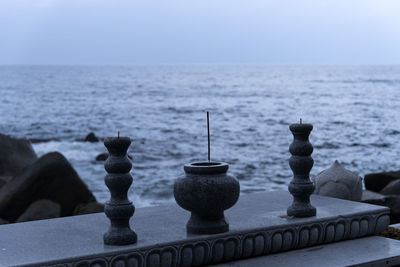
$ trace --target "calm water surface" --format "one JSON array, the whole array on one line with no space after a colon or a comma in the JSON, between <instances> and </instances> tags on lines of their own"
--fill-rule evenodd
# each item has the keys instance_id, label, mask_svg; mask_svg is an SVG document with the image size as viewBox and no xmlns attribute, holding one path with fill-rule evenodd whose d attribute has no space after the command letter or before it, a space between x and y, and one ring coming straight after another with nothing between
<instances>
[{"instance_id":1,"label":"calm water surface","mask_svg":"<svg viewBox=\"0 0 400 267\"><path fill-rule=\"evenodd\" d=\"M288 147L292 140L288 126L301 118L314 126L310 139L314 147L313 157L315 162L312 176L330 166L337 159L348 169L362 175L372 172L400 169L400 66L203 66L4 66L0 67L0 132L11 136L44 139L51 141L33 144L38 156L51 151L59 151L67 157L100 201L106 201L109 196L103 180L105 173L102 163L96 162L95 157L106 150L102 143L86 143L81 141L91 130L100 137L115 136L119 130L122 135L131 137L133 141L130 151L134 158L132 174L135 180L129 195L138 207L173 201L172 188L174 179L183 174L183 165L188 162L207 159L206 110L211 112L211 156L213 160L224 161L230 163L230 172L240 180L242 194L286 188L292 174L288 164Z\"/></svg>"}]
</instances>

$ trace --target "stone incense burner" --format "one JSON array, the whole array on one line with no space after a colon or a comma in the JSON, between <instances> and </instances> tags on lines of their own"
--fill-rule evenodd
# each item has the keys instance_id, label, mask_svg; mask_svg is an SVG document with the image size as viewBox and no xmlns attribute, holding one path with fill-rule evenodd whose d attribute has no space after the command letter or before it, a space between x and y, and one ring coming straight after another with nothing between
<instances>
[{"instance_id":1,"label":"stone incense burner","mask_svg":"<svg viewBox=\"0 0 400 267\"><path fill-rule=\"evenodd\" d=\"M219 162L197 162L184 165L185 176L177 179L174 184L174 197L179 206L191 212L191 216L187 224L187 232L193 234L212 234L221 233L229 231L229 224L224 215L224 210L231 208L238 201L240 190L240 185L236 178L227 174L229 166L227 163Z\"/></svg>"}]
</instances>

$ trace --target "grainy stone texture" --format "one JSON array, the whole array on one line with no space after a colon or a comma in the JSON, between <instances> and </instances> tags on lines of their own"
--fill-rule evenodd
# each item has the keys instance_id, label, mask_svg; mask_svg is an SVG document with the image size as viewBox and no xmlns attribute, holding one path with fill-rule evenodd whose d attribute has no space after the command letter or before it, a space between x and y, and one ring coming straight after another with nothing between
<instances>
[{"instance_id":1,"label":"grainy stone texture","mask_svg":"<svg viewBox=\"0 0 400 267\"><path fill-rule=\"evenodd\" d=\"M186 175L176 180L174 184L174 197L178 204L183 208L191 212L190 218L186 225L188 233L197 234L212 234L221 233L229 231L229 224L224 215L224 211L232 207L238 200L240 192L240 185L236 178L227 174L229 166L227 163L217 162L198 162L196 163L186 164L184 168Z\"/></svg>"},{"instance_id":2,"label":"grainy stone texture","mask_svg":"<svg viewBox=\"0 0 400 267\"><path fill-rule=\"evenodd\" d=\"M323 244L346 239L351 239L382 232L389 224L388 208L344 200L312 195L311 200L318 210L316 217L300 218L286 217L286 208L291 202L291 195L286 190L242 196L234 207L226 211L225 215L230 219L230 232L213 235L187 235L185 227L189 214L178 206L172 205L137 209L135 216L135 229L139 234L138 244L120 247L103 245L102 234L110 224L104 214L94 214L6 225L0 226L0 258L4 266L10 266L26 264L32 266L57 266L57 264L69 264L73 266L150 266L183 266L213 264L229 261Z\"/></svg>"},{"instance_id":3,"label":"grainy stone texture","mask_svg":"<svg viewBox=\"0 0 400 267\"><path fill-rule=\"evenodd\" d=\"M325 170L320 173L313 179L315 184L315 194L349 200L356 201L361 201L362 195L362 178L354 173L345 169L345 168L340 165L338 161L335 161L331 167Z\"/></svg>"},{"instance_id":4,"label":"grainy stone texture","mask_svg":"<svg viewBox=\"0 0 400 267\"><path fill-rule=\"evenodd\" d=\"M50 200L44 199L43 199L33 202L17 220L16 222L23 222L37 220L48 219L60 217L61 209L60 205Z\"/></svg>"},{"instance_id":5,"label":"grainy stone texture","mask_svg":"<svg viewBox=\"0 0 400 267\"><path fill-rule=\"evenodd\" d=\"M132 164L128 158L126 153L131 143L130 137L118 137L114 138L110 137L105 139L104 144L109 152L109 156L104 165L107 174L105 177L105 183L111 194L110 200L106 202L104 209L105 213L110 220L110 226L108 230L104 235L104 243L108 245L125 245L137 243L137 236L130 226L129 220L133 216L135 209L134 205L129 201L127 193L133 181L130 171L132 167Z\"/></svg>"},{"instance_id":6,"label":"grainy stone texture","mask_svg":"<svg viewBox=\"0 0 400 267\"><path fill-rule=\"evenodd\" d=\"M400 263L400 241L376 236L359 239L344 241L339 243L335 243L282 253L237 261L223 264L211 265L217 267L253 267L276 266L300 266L315 267L362 266L398 266Z\"/></svg>"},{"instance_id":7,"label":"grainy stone texture","mask_svg":"<svg viewBox=\"0 0 400 267\"><path fill-rule=\"evenodd\" d=\"M88 142L99 142L99 138L92 132L91 132L85 137L85 141Z\"/></svg>"},{"instance_id":8,"label":"grainy stone texture","mask_svg":"<svg viewBox=\"0 0 400 267\"><path fill-rule=\"evenodd\" d=\"M308 138L313 127L311 124L302 124L300 120L300 124L294 124L290 125L290 129L294 137L294 139L289 148L289 151L292 155L289 160L289 165L293 172L293 178L288 187L289 191L293 196L293 202L287 209L287 215L298 217L308 217L316 215L316 209L310 202L310 196L313 192L315 188L313 183L309 180L309 174L313 166L314 162L312 157L313 147Z\"/></svg>"}]
</instances>

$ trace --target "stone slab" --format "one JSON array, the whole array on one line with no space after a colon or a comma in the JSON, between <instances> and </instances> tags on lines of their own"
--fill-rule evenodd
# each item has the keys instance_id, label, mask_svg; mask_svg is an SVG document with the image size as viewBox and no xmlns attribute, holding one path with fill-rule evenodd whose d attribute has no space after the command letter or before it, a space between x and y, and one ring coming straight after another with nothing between
<instances>
[{"instance_id":1,"label":"stone slab","mask_svg":"<svg viewBox=\"0 0 400 267\"><path fill-rule=\"evenodd\" d=\"M290 250L374 234L385 230L389 223L389 209L385 207L313 195L311 197L312 204L317 208L317 216L308 218L287 218L286 209L291 203L293 197L286 191L276 191L242 196L234 207L225 213L230 222L230 232L213 235L187 235L185 226L190 214L176 205L141 208L136 210L131 225L138 235L138 244L119 247L103 245L102 235L107 230L109 222L103 213L5 225L0 225L0 266L7 266L70 266L184 266L210 264Z\"/></svg>"},{"instance_id":2,"label":"stone slab","mask_svg":"<svg viewBox=\"0 0 400 267\"><path fill-rule=\"evenodd\" d=\"M272 266L297 266L318 267L322 266L326 267L349 266L377 266L398 266L400 263L400 241L377 236L371 236L362 238L317 246L270 255L241 260L210 266L221 267L249 267Z\"/></svg>"},{"instance_id":3,"label":"stone slab","mask_svg":"<svg viewBox=\"0 0 400 267\"><path fill-rule=\"evenodd\" d=\"M395 228L400 229L400 223L396 223L398 224L394 224L388 225L391 227Z\"/></svg>"}]
</instances>

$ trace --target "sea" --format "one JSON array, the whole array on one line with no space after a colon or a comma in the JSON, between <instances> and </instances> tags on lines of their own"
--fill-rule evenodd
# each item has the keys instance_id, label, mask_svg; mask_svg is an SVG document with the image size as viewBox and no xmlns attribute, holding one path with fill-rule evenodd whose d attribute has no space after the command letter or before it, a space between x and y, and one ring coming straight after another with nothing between
<instances>
[{"instance_id":1,"label":"sea","mask_svg":"<svg viewBox=\"0 0 400 267\"><path fill-rule=\"evenodd\" d=\"M314 161L311 177L328 168L337 160L347 169L363 177L366 173L400 170L400 66L348 66L230 65L130 65L126 66L0 66L0 133L20 138L24 137L32 140L34 149L39 156L52 151L59 151L67 158L100 202L106 202L110 195L104 183L105 170L102 162L96 161L96 155L106 152L103 142L91 143L82 141L89 132L94 132L102 141L105 137L121 135L130 137L133 141L128 153L133 157L133 183L128 194L136 207L173 203L173 181L184 174L183 167L186 163L207 160L207 134L206 111L210 112L210 148L211 160L229 163L229 173L239 179L242 195L265 191L286 189L293 175L288 163L290 155L288 148L293 138L288 126L301 120L314 125L309 141L314 145L313 157Z\"/></svg>"}]
</instances>

